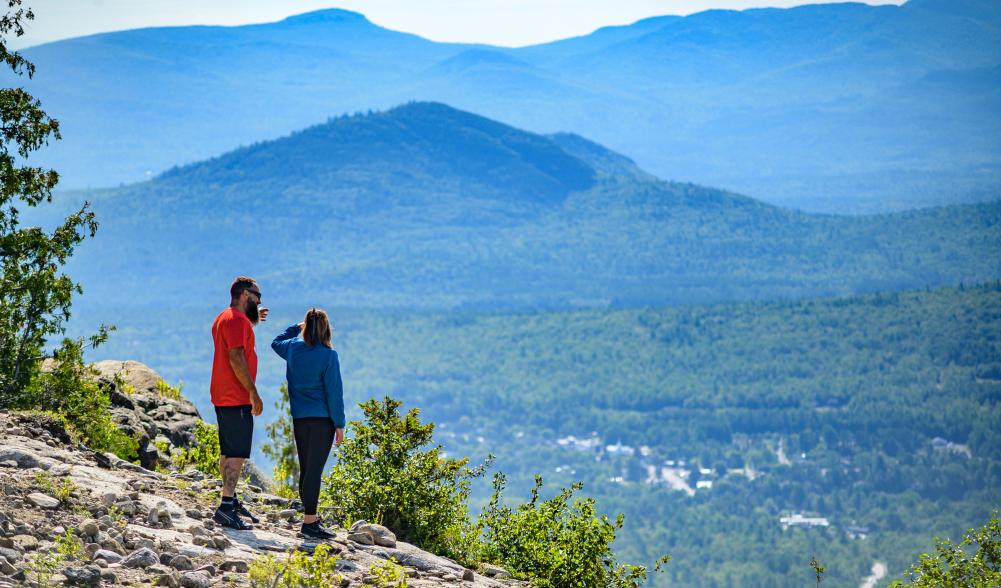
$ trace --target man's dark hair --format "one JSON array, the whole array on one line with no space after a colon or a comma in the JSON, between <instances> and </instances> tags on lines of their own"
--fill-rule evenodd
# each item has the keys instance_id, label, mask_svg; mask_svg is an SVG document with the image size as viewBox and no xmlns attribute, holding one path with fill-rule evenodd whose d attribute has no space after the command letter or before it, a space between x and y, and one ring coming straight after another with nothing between
<instances>
[{"instance_id":1,"label":"man's dark hair","mask_svg":"<svg viewBox=\"0 0 1001 588\"><path fill-rule=\"evenodd\" d=\"M236 299L240 297L244 291L254 288L258 286L257 282L252 277L241 276L234 279L230 289L231 295L231 299Z\"/></svg>"}]
</instances>

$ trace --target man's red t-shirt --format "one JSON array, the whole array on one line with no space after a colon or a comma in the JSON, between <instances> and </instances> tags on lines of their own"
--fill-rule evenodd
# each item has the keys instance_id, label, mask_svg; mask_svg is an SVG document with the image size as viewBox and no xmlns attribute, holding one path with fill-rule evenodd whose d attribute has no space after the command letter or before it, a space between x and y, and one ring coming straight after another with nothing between
<instances>
[{"instance_id":1,"label":"man's red t-shirt","mask_svg":"<svg viewBox=\"0 0 1001 588\"><path fill-rule=\"evenodd\" d=\"M243 347L251 378L256 382L257 367L258 361L255 349L255 340L252 323L246 315L238 309L227 308L218 315L212 326L212 333L214 344L214 356L210 388L211 402L216 406L228 406L251 405L249 391L239 382L229 362L229 351L234 348Z\"/></svg>"}]
</instances>

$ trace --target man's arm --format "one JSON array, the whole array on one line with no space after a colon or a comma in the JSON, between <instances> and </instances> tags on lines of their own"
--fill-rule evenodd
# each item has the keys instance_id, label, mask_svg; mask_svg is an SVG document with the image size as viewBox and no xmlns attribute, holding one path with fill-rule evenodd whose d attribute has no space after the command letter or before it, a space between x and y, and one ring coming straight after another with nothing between
<instances>
[{"instance_id":1,"label":"man's arm","mask_svg":"<svg viewBox=\"0 0 1001 588\"><path fill-rule=\"evenodd\" d=\"M249 392L252 405L252 415L259 416L263 410L263 402L257 391L250 372L242 347L230 349L228 355L230 364L240 384Z\"/></svg>"}]
</instances>

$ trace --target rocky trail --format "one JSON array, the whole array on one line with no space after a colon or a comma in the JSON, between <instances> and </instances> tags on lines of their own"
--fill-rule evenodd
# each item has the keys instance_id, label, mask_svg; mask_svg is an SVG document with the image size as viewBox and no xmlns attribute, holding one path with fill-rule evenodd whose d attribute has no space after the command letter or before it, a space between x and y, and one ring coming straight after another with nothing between
<instances>
[{"instance_id":1,"label":"rocky trail","mask_svg":"<svg viewBox=\"0 0 1001 588\"><path fill-rule=\"evenodd\" d=\"M47 416L0 412L0 586L111 585L154 585L191 588L252 585L248 570L253 560L269 553L281 561L297 551L312 552L317 544L298 537L301 516L292 501L269 493L258 484L242 482L238 490L241 500L263 521L248 531L223 529L210 520L219 496L219 481L196 471L154 471L107 454L98 454L73 441L58 423ZM391 558L402 567L408 587L443 586L497 588L522 584L506 578L506 571L488 565L475 571L396 539L387 528L360 521L349 530L339 529L336 538L328 542L341 581L331 574L329 586L349 586L379 583L374 570ZM142 378L136 377L133 365L129 395L116 401L117 419L143 430L145 461L155 461L155 443L172 434L175 443L183 442L198 413L183 399L160 398L149 385L151 370L142 366Z\"/></svg>"}]
</instances>

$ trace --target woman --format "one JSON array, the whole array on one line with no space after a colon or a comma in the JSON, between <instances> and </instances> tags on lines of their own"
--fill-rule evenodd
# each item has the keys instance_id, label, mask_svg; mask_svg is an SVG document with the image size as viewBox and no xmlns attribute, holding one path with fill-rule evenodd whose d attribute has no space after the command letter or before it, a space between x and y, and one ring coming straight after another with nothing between
<instances>
[{"instance_id":1,"label":"woman","mask_svg":"<svg viewBox=\"0 0 1001 588\"><path fill-rule=\"evenodd\" d=\"M342 383L337 352L331 348L331 326L327 315L323 310L314 308L307 312L304 322L290 326L272 342L272 349L287 362L286 374L295 441L300 466L299 491L304 511L302 533L305 537L322 540L333 538L334 534L321 527L317 515L317 508L323 471L333 443L340 445L343 440L345 420Z\"/></svg>"}]
</instances>

